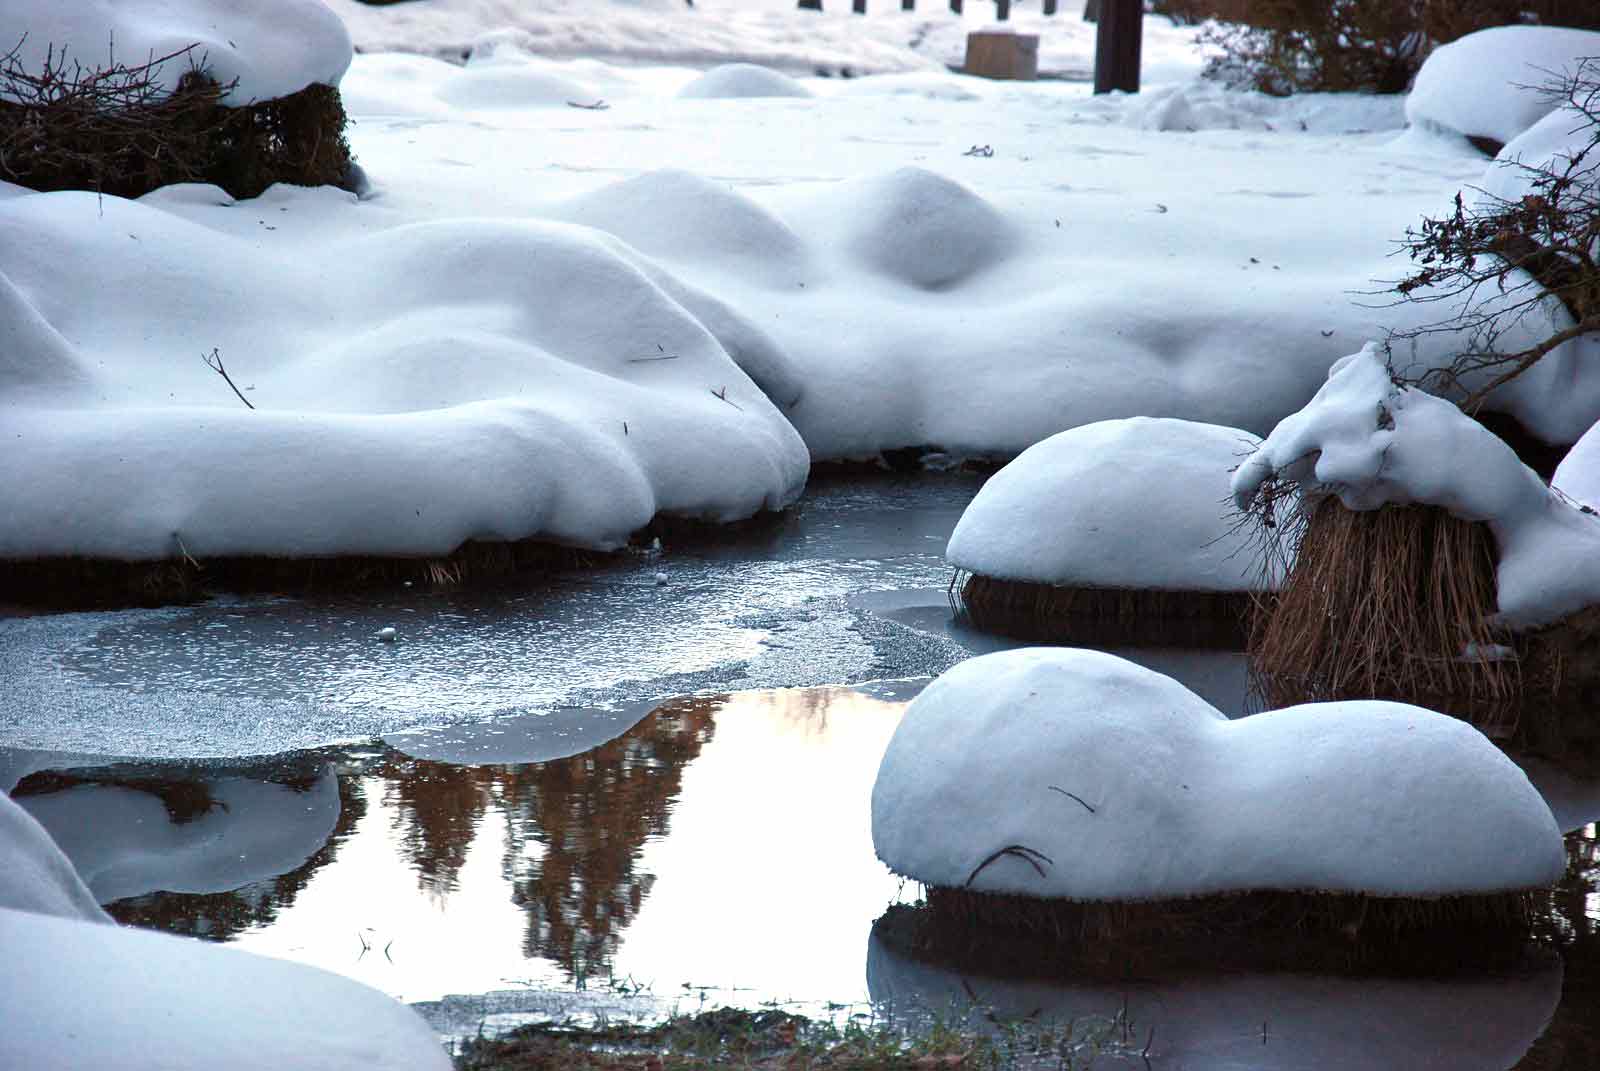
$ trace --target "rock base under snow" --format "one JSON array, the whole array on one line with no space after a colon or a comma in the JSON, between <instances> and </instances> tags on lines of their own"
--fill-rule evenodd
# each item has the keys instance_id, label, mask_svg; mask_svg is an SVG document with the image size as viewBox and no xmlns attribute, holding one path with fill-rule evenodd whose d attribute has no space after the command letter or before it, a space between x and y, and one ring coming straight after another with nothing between
<instances>
[{"instance_id":1,"label":"rock base under snow","mask_svg":"<svg viewBox=\"0 0 1600 1071\"><path fill-rule=\"evenodd\" d=\"M1177 591L1060 586L974 574L958 574L952 588L959 591L959 612L975 627L983 631L1025 640L1086 646L1153 645L1242 651L1245 646L1254 597L1248 592Z\"/></svg>"},{"instance_id":2,"label":"rock base under snow","mask_svg":"<svg viewBox=\"0 0 1600 1071\"><path fill-rule=\"evenodd\" d=\"M241 557L136 561L78 558L0 560L0 588L12 604L55 609L153 607L194 602L216 593L299 592L391 587L403 584L445 587L527 573L553 572L587 567L606 554L531 540L512 542L468 541L448 555L436 558L360 556L301 558Z\"/></svg>"}]
</instances>

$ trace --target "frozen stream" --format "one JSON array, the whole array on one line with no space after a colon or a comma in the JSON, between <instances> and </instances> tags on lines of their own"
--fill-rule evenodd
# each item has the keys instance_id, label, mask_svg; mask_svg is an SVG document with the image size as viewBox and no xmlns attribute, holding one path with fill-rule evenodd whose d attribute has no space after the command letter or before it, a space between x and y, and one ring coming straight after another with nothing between
<instances>
[{"instance_id":1,"label":"frozen stream","mask_svg":"<svg viewBox=\"0 0 1600 1071\"><path fill-rule=\"evenodd\" d=\"M939 1010L975 998L1004 1015L1089 1019L1127 1012L1140 1032L1153 1028L1152 1066L1178 1068L1398 1066L1503 1069L1594 1038L1595 968L1598 785L1534 764L1529 770L1574 837L1559 909L1575 940L1565 960L1547 948L1513 971L1402 979L1223 970L1109 980L1084 973L1045 982L979 977L908 960L873 931L891 902L915 897L874 859L867 828L868 797L879 757L907 701L932 673L1002 643L950 623L942 543L981 479L949 475L819 480L800 507L775 526L691 550L670 546L585 575L444 594L398 589L356 599L249 599L181 609L0 619L0 780L54 832L96 893L122 921L218 939L347 974L420 1006L444 1034L462 1037L529 1019L598 1014L651 1016L713 1003L790 1002L825 1017L831 1004ZM1233 714L1247 709L1243 658L1226 652L1118 651L1175 676Z\"/></svg>"}]
</instances>

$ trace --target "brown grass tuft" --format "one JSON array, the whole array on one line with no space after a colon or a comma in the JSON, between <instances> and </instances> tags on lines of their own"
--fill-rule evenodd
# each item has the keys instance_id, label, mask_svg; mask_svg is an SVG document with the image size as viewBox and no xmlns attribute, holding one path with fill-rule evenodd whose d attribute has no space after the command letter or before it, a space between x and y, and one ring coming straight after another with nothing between
<instances>
[{"instance_id":1,"label":"brown grass tuft","mask_svg":"<svg viewBox=\"0 0 1600 1071\"><path fill-rule=\"evenodd\" d=\"M950 587L957 612L980 630L1028 640L1099 645L1154 643L1175 646L1236 649L1243 648L1252 596L1245 593L1066 587L957 572Z\"/></svg>"},{"instance_id":2,"label":"brown grass tuft","mask_svg":"<svg viewBox=\"0 0 1600 1071\"><path fill-rule=\"evenodd\" d=\"M1487 525L1459 520L1440 508L1411 506L1352 512L1331 496L1321 499L1286 537L1295 543L1294 564L1279 593L1255 620L1249 647L1258 687L1270 706L1341 698L1385 698L1418 703L1448 696L1491 705L1516 700L1523 684L1517 660L1462 656L1469 644L1482 653L1501 639L1488 622L1495 609L1495 546Z\"/></svg>"}]
</instances>

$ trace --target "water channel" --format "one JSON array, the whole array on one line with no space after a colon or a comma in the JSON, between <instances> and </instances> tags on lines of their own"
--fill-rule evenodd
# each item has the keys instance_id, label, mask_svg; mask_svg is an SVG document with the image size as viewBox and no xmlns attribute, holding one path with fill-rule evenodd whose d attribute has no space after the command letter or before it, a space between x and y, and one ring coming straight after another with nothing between
<instances>
[{"instance_id":1,"label":"water channel","mask_svg":"<svg viewBox=\"0 0 1600 1071\"><path fill-rule=\"evenodd\" d=\"M648 550L585 572L441 592L401 587L355 597L221 599L192 607L0 619L0 784L42 821L118 920L221 941L349 975L414 1004L445 1036L462 1037L532 1019L661 1015L716 1004L785 1004L814 1015L923 1013L978 1003L998 1017L1123 1018L1153 1038L1145 1055L1111 1056L1096 1066L1533 1068L1598 1066L1600 779L1532 758L1521 760L1569 833L1570 869L1557 898L1561 941L1530 949L1524 963L1420 977L1217 969L1005 978L915 961L874 929L888 905L917 897L873 857L867 803L879 758L905 705L931 676L974 654L1008 645L952 621L942 545L982 477L955 473L821 478L790 515L723 540ZM1232 716L1251 709L1243 656L1225 651L1119 647L1116 652L1176 677Z\"/></svg>"}]
</instances>

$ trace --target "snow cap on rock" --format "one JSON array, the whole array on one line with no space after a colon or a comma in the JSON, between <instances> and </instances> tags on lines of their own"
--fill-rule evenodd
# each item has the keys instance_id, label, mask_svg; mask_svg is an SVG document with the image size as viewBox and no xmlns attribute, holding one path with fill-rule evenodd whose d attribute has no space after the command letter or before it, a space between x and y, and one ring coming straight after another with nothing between
<instances>
[{"instance_id":1,"label":"snow cap on rock","mask_svg":"<svg viewBox=\"0 0 1600 1071\"><path fill-rule=\"evenodd\" d=\"M65 855L37 820L4 793L0 793L0 908L95 922L110 921Z\"/></svg>"},{"instance_id":2,"label":"snow cap on rock","mask_svg":"<svg viewBox=\"0 0 1600 1071\"><path fill-rule=\"evenodd\" d=\"M932 886L1075 900L1142 901L1252 890L1323 891L1426 897L1508 891L1549 885L1565 871L1564 844L1551 812L1524 774L1482 735L1464 722L1416 706L1376 701L1311 704L1230 721L1177 682L1106 653L1035 647L972 658L941 676L913 701L886 751L872 795L872 836L878 856L895 872ZM1026 859L994 853L1013 844L1037 853Z\"/></svg>"},{"instance_id":3,"label":"snow cap on rock","mask_svg":"<svg viewBox=\"0 0 1600 1071\"><path fill-rule=\"evenodd\" d=\"M1527 130L1557 105L1540 87L1575 71L1581 58L1600 56L1600 32L1552 27L1515 25L1480 30L1434 49L1418 72L1405 105L1410 122L1430 124L1463 134L1508 143Z\"/></svg>"}]
</instances>

